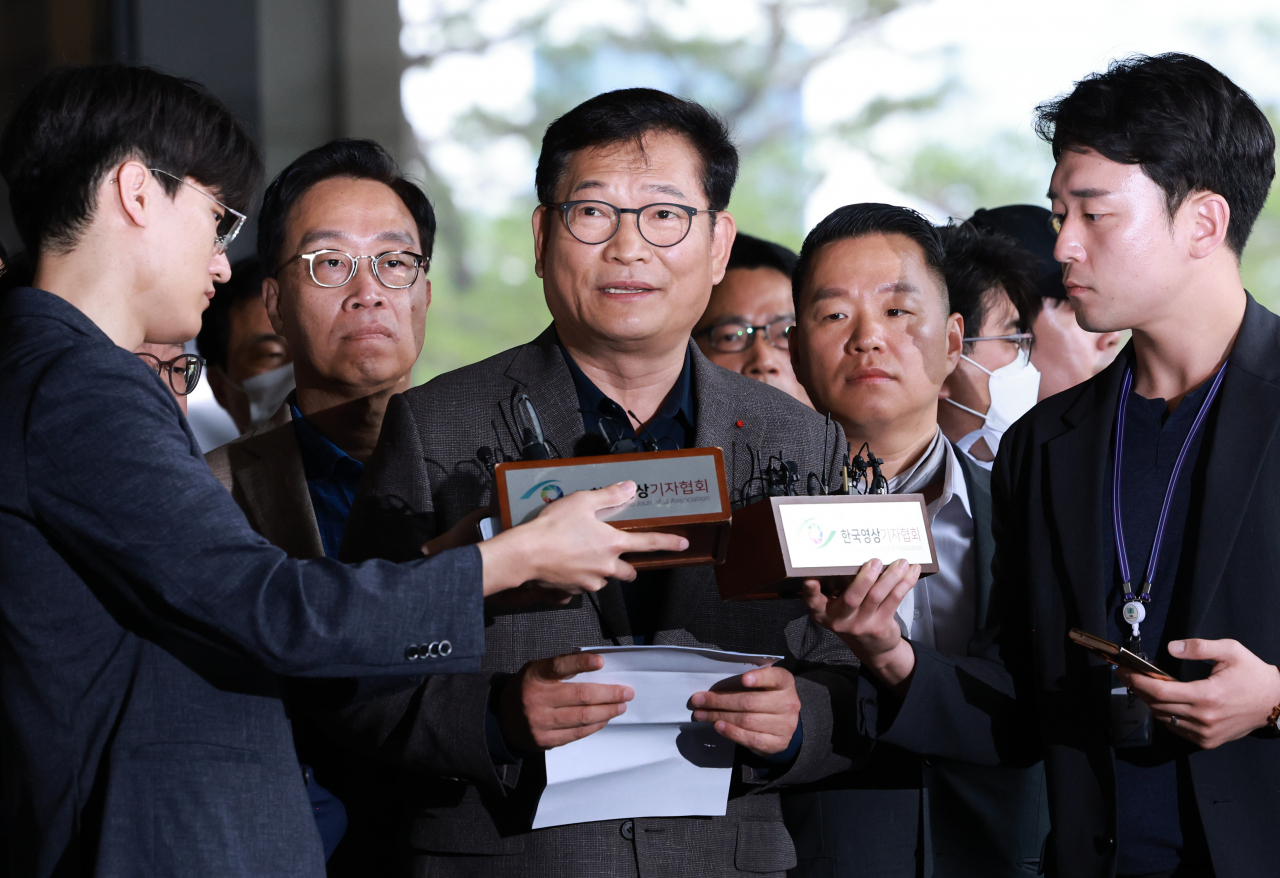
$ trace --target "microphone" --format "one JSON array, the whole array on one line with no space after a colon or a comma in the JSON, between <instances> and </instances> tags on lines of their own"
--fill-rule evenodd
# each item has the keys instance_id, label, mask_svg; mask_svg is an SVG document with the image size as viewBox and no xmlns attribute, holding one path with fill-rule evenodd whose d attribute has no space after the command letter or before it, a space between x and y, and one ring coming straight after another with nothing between
<instances>
[{"instance_id":1,"label":"microphone","mask_svg":"<svg viewBox=\"0 0 1280 878\"><path fill-rule=\"evenodd\" d=\"M525 427L523 431L521 454L522 460L550 460L550 454L544 443L539 440L532 427Z\"/></svg>"}]
</instances>

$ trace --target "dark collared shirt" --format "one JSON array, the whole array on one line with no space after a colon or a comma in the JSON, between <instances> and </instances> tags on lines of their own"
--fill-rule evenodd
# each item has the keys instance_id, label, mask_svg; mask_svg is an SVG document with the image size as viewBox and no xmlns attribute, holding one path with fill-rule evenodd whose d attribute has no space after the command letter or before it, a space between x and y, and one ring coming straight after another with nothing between
<instances>
[{"instance_id":1,"label":"dark collared shirt","mask_svg":"<svg viewBox=\"0 0 1280 878\"><path fill-rule=\"evenodd\" d=\"M363 470L363 464L348 455L322 434L291 404L293 423L301 455L309 493L326 557L337 558L346 523Z\"/></svg>"},{"instance_id":2,"label":"dark collared shirt","mask_svg":"<svg viewBox=\"0 0 1280 878\"><path fill-rule=\"evenodd\" d=\"M633 420L622 406L607 396L585 375L565 349L561 348L576 389L586 436L601 436L601 447L597 453L608 453L608 447L619 440L639 441L642 445L634 451L682 449L694 445L696 435L691 353L687 350L684 365L678 379L647 426L638 434ZM651 640L660 623L660 614L665 595L664 578L642 570L632 582L621 583L633 640L638 645Z\"/></svg>"},{"instance_id":3,"label":"dark collared shirt","mask_svg":"<svg viewBox=\"0 0 1280 878\"><path fill-rule=\"evenodd\" d=\"M1181 865L1196 874L1195 867L1207 863L1207 851L1186 759L1195 748L1156 720L1152 745L1115 751L1118 875L1137 875L1173 871ZM1146 399L1132 390L1128 399L1122 464L1121 503L1125 541L1135 590L1141 587L1155 537L1161 506L1177 457L1212 383L1207 380L1169 414L1165 399ZM1195 558L1195 511L1203 503L1202 447L1207 423L1191 443L1172 501L1145 618L1140 625L1143 651L1158 665L1178 677L1178 665L1167 652L1167 642L1185 636L1187 607ZM1123 589L1118 567L1113 561L1114 579L1108 598L1108 639L1120 644L1130 627L1122 621ZM1117 554L1111 526L1106 528L1107 550L1113 559ZM1108 459L1105 497L1112 497L1111 465Z\"/></svg>"}]
</instances>

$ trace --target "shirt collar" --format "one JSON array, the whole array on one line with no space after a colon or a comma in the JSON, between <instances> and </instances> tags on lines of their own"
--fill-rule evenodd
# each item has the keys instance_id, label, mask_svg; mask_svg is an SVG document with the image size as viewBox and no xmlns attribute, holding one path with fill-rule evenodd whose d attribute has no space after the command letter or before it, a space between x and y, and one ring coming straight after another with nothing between
<instances>
[{"instance_id":1,"label":"shirt collar","mask_svg":"<svg viewBox=\"0 0 1280 878\"><path fill-rule=\"evenodd\" d=\"M651 423L656 423L669 419L679 418L692 438L694 428L693 373L691 349L686 348L684 363L680 375L653 418ZM601 404L607 401L621 411L621 406L601 391L581 369L557 338L557 342L573 380L581 408L591 413L602 413ZM627 422L634 433L634 424L628 417Z\"/></svg>"},{"instance_id":2,"label":"shirt collar","mask_svg":"<svg viewBox=\"0 0 1280 878\"><path fill-rule=\"evenodd\" d=\"M361 472L364 464L351 457L327 438L306 419L295 405L290 402L290 410L304 467L305 476L309 481L331 477L340 466L350 471Z\"/></svg>"},{"instance_id":3,"label":"shirt collar","mask_svg":"<svg viewBox=\"0 0 1280 878\"><path fill-rule=\"evenodd\" d=\"M966 482L962 468L954 447L951 442L944 439L945 453L946 457L943 493L935 502L937 504L932 511L934 515L949 504L953 500L958 500L966 516L972 517Z\"/></svg>"}]
</instances>

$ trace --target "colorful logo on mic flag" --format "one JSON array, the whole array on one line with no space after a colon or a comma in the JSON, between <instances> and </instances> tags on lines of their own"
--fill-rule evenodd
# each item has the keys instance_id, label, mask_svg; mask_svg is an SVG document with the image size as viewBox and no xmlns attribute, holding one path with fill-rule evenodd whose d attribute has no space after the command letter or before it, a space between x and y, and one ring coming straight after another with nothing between
<instances>
[{"instance_id":1,"label":"colorful logo on mic flag","mask_svg":"<svg viewBox=\"0 0 1280 878\"><path fill-rule=\"evenodd\" d=\"M556 480L546 480L534 485L521 495L521 499L529 499L536 493L538 493L543 503L550 503L564 496L564 492Z\"/></svg>"},{"instance_id":2,"label":"colorful logo on mic flag","mask_svg":"<svg viewBox=\"0 0 1280 878\"><path fill-rule=\"evenodd\" d=\"M813 544L817 548L822 548L829 544L836 535L834 529L830 534L826 534L816 520L812 519L807 519L802 526L802 531Z\"/></svg>"}]
</instances>

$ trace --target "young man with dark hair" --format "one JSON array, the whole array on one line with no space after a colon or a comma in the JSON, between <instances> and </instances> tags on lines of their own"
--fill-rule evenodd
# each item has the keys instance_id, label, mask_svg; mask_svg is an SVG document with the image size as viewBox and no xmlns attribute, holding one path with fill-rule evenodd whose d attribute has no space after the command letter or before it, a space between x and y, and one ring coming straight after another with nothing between
<instances>
[{"instance_id":1,"label":"young man with dark hair","mask_svg":"<svg viewBox=\"0 0 1280 878\"><path fill-rule=\"evenodd\" d=\"M989 471L1004 431L1036 403L1040 376L1030 361L1033 337L1031 330L1040 309L1040 299L1035 289L1033 257L1013 240L1001 234L984 231L970 223L954 223L939 229L945 252L944 269L952 312L960 316L965 337L960 361L943 384L937 420L945 436Z\"/></svg>"},{"instance_id":2,"label":"young man with dark hair","mask_svg":"<svg viewBox=\"0 0 1280 878\"><path fill-rule=\"evenodd\" d=\"M854 204L837 209L809 232L794 277L797 321L791 348L796 371L820 413L827 413L843 427L855 453L864 443L880 458L890 493L920 493L925 499L940 570L908 593L896 617L906 636L948 655L962 656L973 633L987 623L991 606L991 497L988 473L947 440L939 426L940 391L962 355L963 324L950 302L945 277L948 257L940 231L914 210L882 204ZM924 875L992 877L1036 874L1048 825L1041 767L976 766L950 759L927 759L891 745L876 745L866 765L784 795L784 811L801 861L792 878L894 878ZM857 664L852 651L842 661Z\"/></svg>"},{"instance_id":3,"label":"young man with dark hair","mask_svg":"<svg viewBox=\"0 0 1280 878\"><path fill-rule=\"evenodd\" d=\"M216 401L231 417L240 435L265 423L276 413L294 385L292 358L288 343L272 326L263 300L262 285L265 276L260 260L255 256L242 259L232 267L232 277L225 283L215 284L216 292L202 318L202 327L196 339L197 348L206 361L208 380Z\"/></svg>"},{"instance_id":4,"label":"young man with dark hair","mask_svg":"<svg viewBox=\"0 0 1280 878\"><path fill-rule=\"evenodd\" d=\"M1041 403L1005 437L993 474L996 620L970 645L970 657L958 659L903 639L892 617L910 575L870 586L865 579L834 600L807 586L816 618L841 634L863 663L862 720L869 736L916 751L993 763L1045 759L1052 818L1049 873L1067 876L1189 875L1260 876L1273 874L1280 852L1273 816L1280 808L1280 669L1279 599L1275 529L1280 519L1280 322L1242 288L1238 259L1273 181L1275 140L1265 116L1244 91L1199 58L1173 54L1120 61L1039 110L1039 133L1052 144L1056 165L1049 187L1065 286L1082 328L1092 331L1132 330L1133 340L1114 364L1087 382ZM1112 668L1068 639L1075 627L1145 655L1174 680Z\"/></svg>"},{"instance_id":5,"label":"young man with dark hair","mask_svg":"<svg viewBox=\"0 0 1280 878\"><path fill-rule=\"evenodd\" d=\"M787 670L808 655L799 637L810 626L801 601L721 602L709 566L645 571L633 585L611 583L596 600L517 607L491 606L488 646L481 674L430 678L417 691L375 700L348 712L348 726L388 757L414 769L409 844L414 874L435 876L729 876L747 872L781 877L796 860L779 811L776 786L822 776L850 763L831 749L833 715L826 686ZM748 448L782 449L805 472L833 465L844 442L837 427L824 442L824 420L794 400L708 362L689 337L728 261L736 224L725 210L736 172L736 152L721 121L697 104L646 88L597 95L557 120L547 130L538 167L539 204L532 219L536 265L554 322L536 340L393 397L347 530L343 554L397 558L496 498L476 458L483 445L499 459L519 458L524 440L512 417L514 402L527 393L552 455L600 453L601 430L616 440L663 448L722 447L729 486L741 486L752 470ZM689 692L693 721L708 722L735 747L735 772L724 816L614 819L531 830L531 818L544 780L543 752L594 733L623 712L634 693L629 687L564 681L608 662L575 646L634 643L697 646L789 656L788 663L744 675L740 691Z\"/></svg>"},{"instance_id":6,"label":"young man with dark hair","mask_svg":"<svg viewBox=\"0 0 1280 878\"><path fill-rule=\"evenodd\" d=\"M1031 205L1011 205L990 209L978 209L969 221L981 230L1005 235L1017 241L1034 258L1036 287L1041 305L1031 329L1036 339L1031 351L1031 363L1041 375L1038 399L1044 399L1085 381L1110 365L1120 350L1121 332L1091 332L1081 327L1063 284L1062 267L1054 257L1056 235L1050 227L1052 216L1047 208Z\"/></svg>"},{"instance_id":7,"label":"young man with dark hair","mask_svg":"<svg viewBox=\"0 0 1280 878\"><path fill-rule=\"evenodd\" d=\"M261 171L249 133L220 102L194 84L142 68L111 65L61 70L44 78L18 107L0 139L0 164L20 233L35 265L34 286L11 290L0 305L0 410L23 415L0 419L0 445L9 468L0 486L0 690L9 862L15 874L322 875L321 850L279 696L277 674L326 677L397 676L474 668L483 650L483 596L520 585L526 575L562 583L571 591L592 590L620 572L618 531L596 520L594 512L630 497L627 485L583 495L494 541L402 565L375 563L351 568L327 560L295 561L254 533L226 491L208 471L169 387L133 350L194 337L215 282L228 279L226 247L238 231ZM530 565L547 563L559 568L534 574Z\"/></svg>"},{"instance_id":8,"label":"young man with dark hair","mask_svg":"<svg viewBox=\"0 0 1280 878\"><path fill-rule=\"evenodd\" d=\"M694 339L711 362L775 387L810 405L803 387L797 382L789 360L787 335L794 322L795 315L791 305L790 276L797 254L778 244L740 233L735 238L723 281L714 286L708 305L693 332Z\"/></svg>"}]
</instances>

